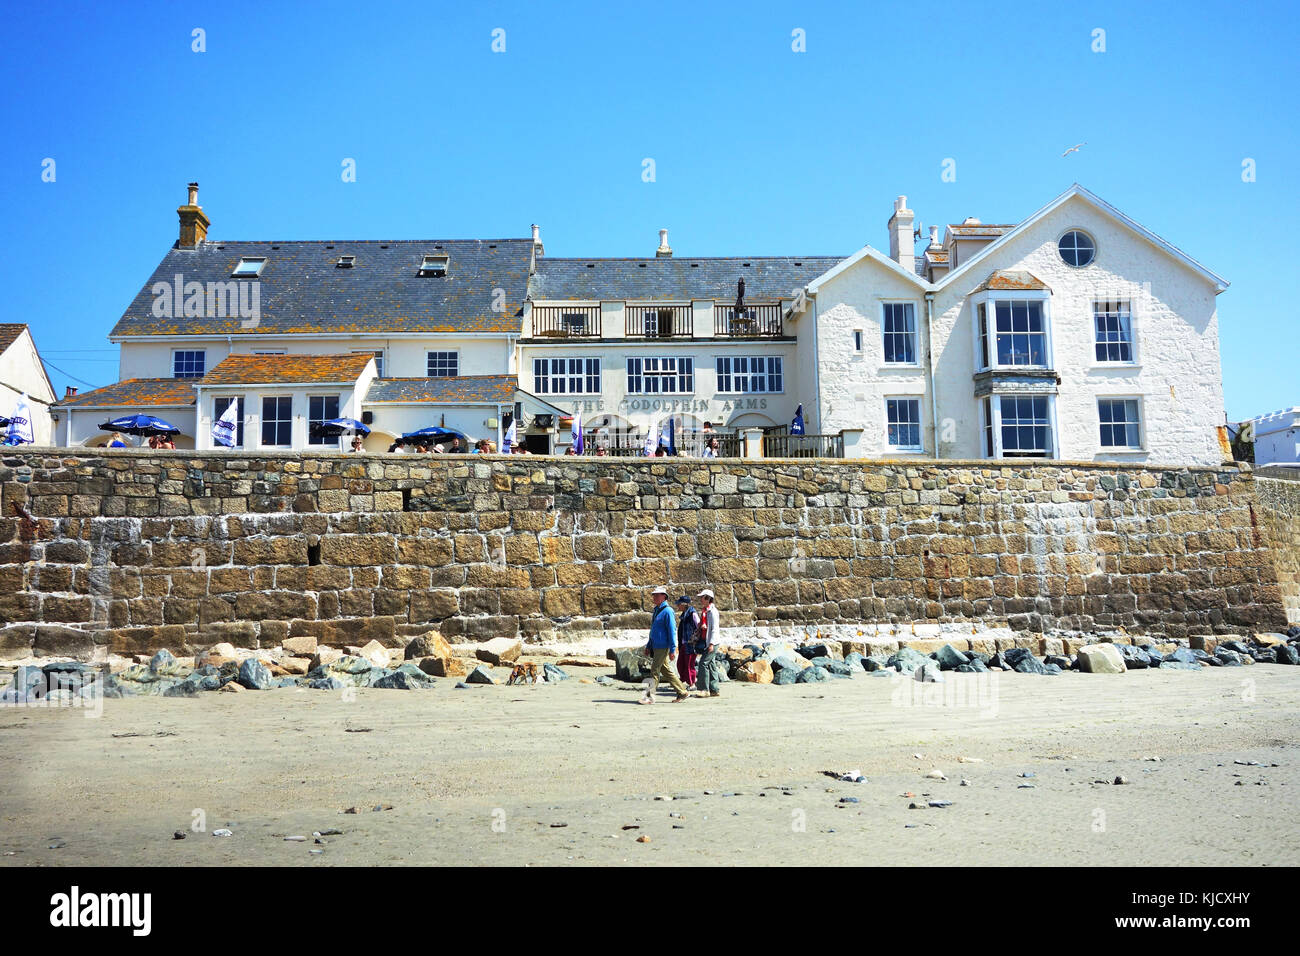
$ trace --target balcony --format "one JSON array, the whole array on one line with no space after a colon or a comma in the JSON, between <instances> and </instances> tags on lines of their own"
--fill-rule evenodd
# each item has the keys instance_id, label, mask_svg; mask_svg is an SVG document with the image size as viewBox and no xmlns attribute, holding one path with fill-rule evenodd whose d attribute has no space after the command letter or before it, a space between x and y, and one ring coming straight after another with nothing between
<instances>
[{"instance_id":1,"label":"balcony","mask_svg":"<svg viewBox=\"0 0 1300 956\"><path fill-rule=\"evenodd\" d=\"M715 323L714 328L714 336L747 337L780 337L783 333L782 309L779 304L750 305L738 312L733 305L717 303L714 308Z\"/></svg>"},{"instance_id":2,"label":"balcony","mask_svg":"<svg viewBox=\"0 0 1300 956\"><path fill-rule=\"evenodd\" d=\"M600 306L582 306L562 307L546 306L532 308L533 333L535 337L550 338L599 338L601 334Z\"/></svg>"},{"instance_id":3,"label":"balcony","mask_svg":"<svg viewBox=\"0 0 1300 956\"><path fill-rule=\"evenodd\" d=\"M628 305L625 309L625 336L629 338L690 338L693 333L693 321L691 306L640 306Z\"/></svg>"}]
</instances>

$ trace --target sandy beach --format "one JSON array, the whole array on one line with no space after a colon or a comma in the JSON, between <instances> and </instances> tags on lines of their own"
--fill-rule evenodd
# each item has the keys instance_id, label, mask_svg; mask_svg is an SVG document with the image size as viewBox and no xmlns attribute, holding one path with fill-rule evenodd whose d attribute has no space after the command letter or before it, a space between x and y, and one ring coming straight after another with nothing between
<instances>
[{"instance_id":1,"label":"sandy beach","mask_svg":"<svg viewBox=\"0 0 1300 956\"><path fill-rule=\"evenodd\" d=\"M639 687L581 682L605 671L574 668L573 679L556 685L455 687L449 679L426 691L359 690L350 701L340 693L298 689L107 701L97 720L76 709L0 708L0 864L9 866L106 865L386 865L419 864L557 865L688 864L1293 865L1300 861L1300 838L1286 822L1300 788L1300 668L1261 665L1190 672L1149 670L1117 675L948 675L942 693L890 676L781 687L728 683L721 698L636 706ZM823 773L859 769L865 783L838 782ZM311 834L331 828L344 831L315 844Z\"/></svg>"}]
</instances>

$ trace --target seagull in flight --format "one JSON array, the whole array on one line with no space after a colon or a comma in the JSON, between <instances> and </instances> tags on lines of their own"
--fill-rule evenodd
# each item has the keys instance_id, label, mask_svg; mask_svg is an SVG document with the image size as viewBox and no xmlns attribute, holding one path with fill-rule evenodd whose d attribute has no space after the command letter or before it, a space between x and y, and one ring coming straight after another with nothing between
<instances>
[{"instance_id":1,"label":"seagull in flight","mask_svg":"<svg viewBox=\"0 0 1300 956\"><path fill-rule=\"evenodd\" d=\"M1082 147L1086 145L1086 142L1083 142L1071 147L1062 154L1062 158L1073 152L1077 151Z\"/></svg>"}]
</instances>

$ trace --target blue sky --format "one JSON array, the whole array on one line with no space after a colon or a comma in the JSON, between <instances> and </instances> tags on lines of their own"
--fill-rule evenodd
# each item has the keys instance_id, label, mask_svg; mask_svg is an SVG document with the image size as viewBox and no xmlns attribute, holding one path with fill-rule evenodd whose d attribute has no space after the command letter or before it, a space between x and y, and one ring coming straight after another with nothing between
<instances>
[{"instance_id":1,"label":"blue sky","mask_svg":"<svg viewBox=\"0 0 1300 956\"><path fill-rule=\"evenodd\" d=\"M0 271L6 290L0 320L30 323L59 393L77 378L98 386L116 380L116 358L106 334L174 240L186 181L197 180L215 239L441 238L526 236L535 221L552 256L650 255L664 226L678 255L848 254L867 242L887 249L885 226L893 196L905 194L921 222L1020 221L1077 180L1232 282L1218 303L1227 409L1233 420L1300 403L1300 352L1288 241L1300 207L1295 84L1297 5L1192 3L971 5L662 3L387 4L379 3L66 4L10 5L0 43L4 143L0 150ZM341 181L343 159L356 160L356 182ZM206 31L206 52L191 51L195 27ZM55 159L55 182L42 182L42 160ZM794 29L805 31L806 53L791 51ZM1242 182L1242 162L1255 160L1256 182ZM940 179L947 158L956 160L956 182ZM505 29L505 53L491 51L496 28ZM655 159L655 182L641 180L646 157ZM1095 29L1105 30L1105 52L1093 52Z\"/></svg>"}]
</instances>

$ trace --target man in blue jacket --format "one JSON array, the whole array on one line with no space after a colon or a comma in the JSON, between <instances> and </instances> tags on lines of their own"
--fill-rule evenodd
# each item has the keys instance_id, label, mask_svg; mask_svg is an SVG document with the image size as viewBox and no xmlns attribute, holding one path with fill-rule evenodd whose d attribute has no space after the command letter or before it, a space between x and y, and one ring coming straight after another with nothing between
<instances>
[{"instance_id":1,"label":"man in blue jacket","mask_svg":"<svg viewBox=\"0 0 1300 956\"><path fill-rule=\"evenodd\" d=\"M668 603L668 593L665 587L656 587L652 593L653 609L647 653L653 656L652 678L656 681L668 681L678 693L673 703L683 702L689 698L688 689L677 674L673 663L677 656L676 621L672 608ZM641 700L640 704L652 704L655 700L652 693Z\"/></svg>"}]
</instances>

